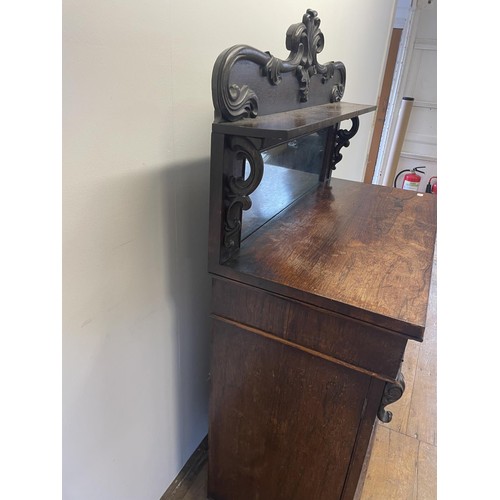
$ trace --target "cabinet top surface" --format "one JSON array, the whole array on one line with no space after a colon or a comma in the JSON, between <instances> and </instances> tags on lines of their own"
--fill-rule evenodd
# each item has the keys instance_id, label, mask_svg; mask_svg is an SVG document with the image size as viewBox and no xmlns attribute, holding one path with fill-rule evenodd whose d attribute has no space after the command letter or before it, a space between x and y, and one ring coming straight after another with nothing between
<instances>
[{"instance_id":1,"label":"cabinet top surface","mask_svg":"<svg viewBox=\"0 0 500 500\"><path fill-rule=\"evenodd\" d=\"M329 183L318 185L242 242L239 254L225 264L234 276L249 276L260 281L259 286L266 288L266 282L278 286L270 287L275 291L296 290L307 298L319 298L333 310L366 320L366 312L384 319L384 325L417 338L422 337L425 324L436 234L436 199L434 195L337 179L332 179Z\"/></svg>"}]
</instances>

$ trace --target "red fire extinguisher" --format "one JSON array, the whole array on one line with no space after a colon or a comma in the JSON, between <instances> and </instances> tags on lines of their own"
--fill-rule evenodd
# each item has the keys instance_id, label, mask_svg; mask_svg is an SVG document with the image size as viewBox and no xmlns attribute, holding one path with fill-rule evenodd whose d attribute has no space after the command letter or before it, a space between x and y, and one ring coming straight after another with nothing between
<instances>
[{"instance_id":1,"label":"red fire extinguisher","mask_svg":"<svg viewBox=\"0 0 500 500\"><path fill-rule=\"evenodd\" d=\"M435 194L437 195L437 176L434 176L429 179L425 192L428 193ZM433 183L430 182L434 179L436 179L436 181Z\"/></svg>"},{"instance_id":2,"label":"red fire extinguisher","mask_svg":"<svg viewBox=\"0 0 500 500\"><path fill-rule=\"evenodd\" d=\"M424 174L423 170L419 170L419 168L423 169L426 166L419 166L421 167L416 167L412 169L405 169L398 173L394 180L394 187L397 187L396 183L400 175L405 172L409 172L404 176L403 180L402 189L407 190L417 191L421 180L421 176L417 174L419 173Z\"/></svg>"}]
</instances>

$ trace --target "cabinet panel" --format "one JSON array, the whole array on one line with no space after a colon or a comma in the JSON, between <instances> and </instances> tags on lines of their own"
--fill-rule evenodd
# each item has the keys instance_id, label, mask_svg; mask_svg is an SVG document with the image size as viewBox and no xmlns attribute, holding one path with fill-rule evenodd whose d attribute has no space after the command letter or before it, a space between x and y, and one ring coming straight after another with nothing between
<instances>
[{"instance_id":1,"label":"cabinet panel","mask_svg":"<svg viewBox=\"0 0 500 500\"><path fill-rule=\"evenodd\" d=\"M209 443L209 495L215 500L272 500L337 499L341 497L370 385L370 377L260 336L234 325L213 319L213 338Z\"/></svg>"},{"instance_id":2,"label":"cabinet panel","mask_svg":"<svg viewBox=\"0 0 500 500\"><path fill-rule=\"evenodd\" d=\"M215 314L260 329L287 340L357 366L368 371L376 373L382 377L395 378L402 359L407 341L404 337L379 327L308 305L227 280L213 279L213 300L212 309Z\"/></svg>"}]
</instances>

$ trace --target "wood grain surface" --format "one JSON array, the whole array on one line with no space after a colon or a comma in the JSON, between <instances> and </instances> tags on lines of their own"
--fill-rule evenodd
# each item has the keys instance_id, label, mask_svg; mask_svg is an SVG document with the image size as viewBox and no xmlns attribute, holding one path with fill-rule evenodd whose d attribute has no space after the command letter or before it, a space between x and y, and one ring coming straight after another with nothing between
<instances>
[{"instance_id":1,"label":"wood grain surface","mask_svg":"<svg viewBox=\"0 0 500 500\"><path fill-rule=\"evenodd\" d=\"M268 340L229 324L215 320L211 380L208 492L212 498L234 500L292 500L341 498L350 460L355 446L359 423L370 383L370 377ZM376 399L381 397L381 387Z\"/></svg>"},{"instance_id":2,"label":"wood grain surface","mask_svg":"<svg viewBox=\"0 0 500 500\"><path fill-rule=\"evenodd\" d=\"M252 137L258 137L281 140L288 140L326 128L340 122L375 110L377 106L341 102L324 104L303 109L298 109L252 118L243 119L236 122L229 122L213 123L212 128L213 132L232 135Z\"/></svg>"},{"instance_id":3,"label":"wood grain surface","mask_svg":"<svg viewBox=\"0 0 500 500\"><path fill-rule=\"evenodd\" d=\"M396 377L403 355L407 341L394 333L329 311L295 301L226 279L214 278L212 288L212 312L218 317L231 319L261 330L296 345L310 349L351 365L353 369L363 370L372 376L389 381Z\"/></svg>"},{"instance_id":4,"label":"wood grain surface","mask_svg":"<svg viewBox=\"0 0 500 500\"><path fill-rule=\"evenodd\" d=\"M436 196L403 190L335 179L331 183L321 185L301 198L243 242L238 256L221 266L219 272L243 281L291 296L362 320L398 331L418 340L422 339L425 324L436 231Z\"/></svg>"}]
</instances>

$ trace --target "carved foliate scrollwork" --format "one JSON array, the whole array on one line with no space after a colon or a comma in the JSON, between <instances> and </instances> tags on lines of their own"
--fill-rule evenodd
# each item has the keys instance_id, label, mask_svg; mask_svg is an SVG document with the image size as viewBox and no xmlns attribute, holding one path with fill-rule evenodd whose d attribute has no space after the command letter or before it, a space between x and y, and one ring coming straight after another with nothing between
<instances>
[{"instance_id":1,"label":"carved foliate scrollwork","mask_svg":"<svg viewBox=\"0 0 500 500\"><path fill-rule=\"evenodd\" d=\"M359 130L359 117L355 117L351 119L352 125L349 130L345 129L339 129L336 133L334 150L332 156L331 169L334 170L336 169L336 165L342 160L343 156L340 151L343 147L347 147L350 145L350 141Z\"/></svg>"},{"instance_id":2,"label":"carved foliate scrollwork","mask_svg":"<svg viewBox=\"0 0 500 500\"><path fill-rule=\"evenodd\" d=\"M331 62L321 65L317 60L317 54L323 50L324 46L324 37L319 28L320 22L316 11L310 9L304 14L302 22L291 26L288 30L286 36L286 48L296 55L296 59L300 57L298 62L294 60L296 67L296 75L299 82L300 94L300 99L302 102L307 101L308 97L310 77L315 74L321 74L323 83L332 78L335 70L335 63ZM343 94L343 90L335 86L334 96L334 100L339 100ZM340 69L339 62L336 66Z\"/></svg>"},{"instance_id":3,"label":"carved foliate scrollwork","mask_svg":"<svg viewBox=\"0 0 500 500\"><path fill-rule=\"evenodd\" d=\"M247 210L251 207L252 203L249 195L258 187L263 177L264 167L263 161L258 149L254 145L251 141L245 138L233 136L229 138L229 145L230 149L234 154L234 160L242 164L246 161L249 166L249 172L247 176L229 176L227 180L225 200L226 208L224 227L224 246L229 249L234 248L237 244L237 236L241 228L241 214L242 210Z\"/></svg>"},{"instance_id":4,"label":"carved foliate scrollwork","mask_svg":"<svg viewBox=\"0 0 500 500\"><path fill-rule=\"evenodd\" d=\"M215 109L220 111L224 119L231 121L237 120L244 117L256 117L258 108L258 98L254 91L246 85L240 87L229 82L231 69L239 60L246 60L251 61L260 66L265 65L269 60L269 54L264 53L245 45L235 45L222 53L218 58L214 66L214 70L212 78L212 91Z\"/></svg>"},{"instance_id":5,"label":"carved foliate scrollwork","mask_svg":"<svg viewBox=\"0 0 500 500\"><path fill-rule=\"evenodd\" d=\"M290 26L286 34L286 47L290 52L289 56L285 61L273 56L268 52L263 52L246 45L236 45L223 52L216 61L212 78L212 90L215 110L217 114L224 120L233 121L243 118L256 117L258 113L259 99L255 91L246 85L239 86L230 82L231 69L239 61L249 61L258 65L262 74L273 87L282 83L282 74L294 72L299 83L299 102L305 102L309 99L310 80L313 75L321 75L321 81L323 85L334 77L334 82L330 95L330 102L340 101L344 94L346 75L346 70L343 62L329 62L323 65L318 62L317 56L324 48L324 36L319 28L320 20L316 11L308 9L301 22Z\"/></svg>"},{"instance_id":6,"label":"carved foliate scrollwork","mask_svg":"<svg viewBox=\"0 0 500 500\"><path fill-rule=\"evenodd\" d=\"M377 416L382 422L387 423L392 420L392 412L385 410L386 406L395 402L399 400L402 396L404 392L405 388L405 383L403 375L401 371L399 371L396 378L395 382L387 382L384 388L384 392L382 398L377 414Z\"/></svg>"}]
</instances>

